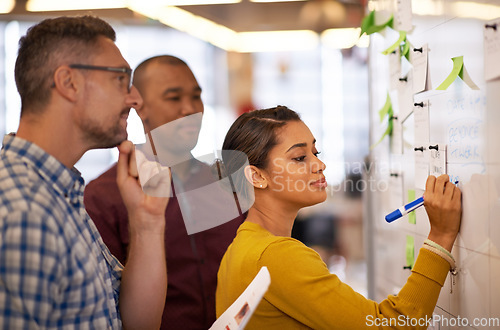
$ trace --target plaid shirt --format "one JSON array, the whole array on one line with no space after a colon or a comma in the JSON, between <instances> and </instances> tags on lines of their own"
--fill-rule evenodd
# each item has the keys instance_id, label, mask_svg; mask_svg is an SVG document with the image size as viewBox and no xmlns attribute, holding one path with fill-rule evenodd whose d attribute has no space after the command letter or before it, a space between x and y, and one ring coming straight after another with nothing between
<instances>
[{"instance_id":1,"label":"plaid shirt","mask_svg":"<svg viewBox=\"0 0 500 330\"><path fill-rule=\"evenodd\" d=\"M84 180L76 169L69 169L36 145L9 134L4 139L0 159L0 329L59 329L112 329L121 328L118 300L122 266L110 253L92 221L84 209L83 200Z\"/></svg>"}]
</instances>

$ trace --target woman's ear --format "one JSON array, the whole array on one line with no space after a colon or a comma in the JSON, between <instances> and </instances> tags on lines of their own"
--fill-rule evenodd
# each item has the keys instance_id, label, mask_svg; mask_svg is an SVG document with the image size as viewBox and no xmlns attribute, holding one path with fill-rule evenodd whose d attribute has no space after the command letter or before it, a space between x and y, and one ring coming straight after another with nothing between
<instances>
[{"instance_id":1,"label":"woman's ear","mask_svg":"<svg viewBox=\"0 0 500 330\"><path fill-rule=\"evenodd\" d=\"M245 176L246 178L250 183L252 185L256 188L261 189L265 189L267 186L267 180L263 174L262 170L252 165L247 165L244 170Z\"/></svg>"}]
</instances>

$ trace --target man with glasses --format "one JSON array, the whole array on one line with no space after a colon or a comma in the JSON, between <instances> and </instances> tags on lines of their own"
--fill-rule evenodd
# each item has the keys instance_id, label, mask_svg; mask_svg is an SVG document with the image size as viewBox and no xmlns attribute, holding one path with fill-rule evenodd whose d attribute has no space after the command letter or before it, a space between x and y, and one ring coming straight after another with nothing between
<instances>
[{"instance_id":1,"label":"man with glasses","mask_svg":"<svg viewBox=\"0 0 500 330\"><path fill-rule=\"evenodd\" d=\"M150 58L142 62L135 70L134 83L144 100L141 108L136 109L145 127L145 133L156 132L155 149L165 163L170 166L175 188L165 213L166 230L165 243L167 253L168 287L161 329L208 329L216 319L215 310L215 294L217 282L217 272L223 255L235 236L238 227L244 220L242 216L210 229L188 235L177 189L194 190L209 183L213 175L206 164L194 158L191 153L198 140L204 106L202 99L202 90L189 66L179 58L167 54ZM129 239L127 211L123 202L118 193L116 178L117 166L114 165L99 177L89 183L85 190L85 207L95 222L105 242L116 257L124 263L128 260ZM205 217L198 221L208 221ZM140 180L144 179L141 172Z\"/></svg>"},{"instance_id":2,"label":"man with glasses","mask_svg":"<svg viewBox=\"0 0 500 330\"><path fill-rule=\"evenodd\" d=\"M128 81L127 86L127 90L130 94L132 86L132 78L131 80L132 73L132 69L125 67L121 68L111 67L100 66L81 64L72 64L68 67L78 69L97 70L106 71L120 73L125 74L127 75L121 77L122 81Z\"/></svg>"},{"instance_id":3,"label":"man with glasses","mask_svg":"<svg viewBox=\"0 0 500 330\"><path fill-rule=\"evenodd\" d=\"M25 36L21 38L15 69L15 77L22 104L18 133L5 136L0 154L0 329L66 328L107 329L131 328L146 329L159 327L165 299L167 281L164 242L164 212L168 199L151 197L144 194L138 181L133 146L127 139L127 118L131 107L138 108L142 107L142 98L131 84L131 70L115 44L115 32L106 22L92 16L49 18L30 28ZM117 183L129 214L130 234L129 257L125 267L109 252L83 205L83 178L73 166L88 149L113 147L118 145L120 152L117 170Z\"/></svg>"}]
</instances>

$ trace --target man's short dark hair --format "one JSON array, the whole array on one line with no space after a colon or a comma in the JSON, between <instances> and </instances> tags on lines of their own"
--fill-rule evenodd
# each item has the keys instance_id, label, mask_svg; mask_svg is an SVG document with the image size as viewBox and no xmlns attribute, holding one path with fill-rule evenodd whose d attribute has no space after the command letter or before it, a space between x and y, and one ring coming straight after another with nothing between
<instances>
[{"instance_id":1,"label":"man's short dark hair","mask_svg":"<svg viewBox=\"0 0 500 330\"><path fill-rule=\"evenodd\" d=\"M156 63L167 65L177 66L180 65L185 66L189 68L186 62L179 58L172 55L158 55L160 56L155 56L147 59L140 63L134 71L133 83L140 93L144 93L144 86L145 74L146 70L151 64Z\"/></svg>"},{"instance_id":2,"label":"man's short dark hair","mask_svg":"<svg viewBox=\"0 0 500 330\"><path fill-rule=\"evenodd\" d=\"M112 27L106 22L97 17L89 16L82 16L78 17L61 17L45 20L29 28L25 36L20 39L18 55L15 66L15 80L22 102L21 117L27 110L33 113L40 110L50 101L50 90L53 83L53 77L56 69L61 65L75 63L87 63L97 52L95 47L98 37L102 36L116 41L116 34Z\"/></svg>"}]
</instances>

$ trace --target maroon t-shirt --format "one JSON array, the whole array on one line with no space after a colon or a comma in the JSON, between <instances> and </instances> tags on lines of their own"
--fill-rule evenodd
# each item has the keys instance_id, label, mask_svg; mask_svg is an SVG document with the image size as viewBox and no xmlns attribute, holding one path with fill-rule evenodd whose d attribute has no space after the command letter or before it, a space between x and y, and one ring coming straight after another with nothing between
<instances>
[{"instance_id":1,"label":"maroon t-shirt","mask_svg":"<svg viewBox=\"0 0 500 330\"><path fill-rule=\"evenodd\" d=\"M165 213L166 225L165 244L167 259L168 283L167 294L161 329L208 329L216 319L215 312L215 294L217 282L217 274L220 262L227 248L231 243L236 234L237 229L244 220L243 215L217 227L188 236L176 196L171 197ZM105 243L113 254L125 265L129 240L127 211L120 195L116 181L116 164L86 186L84 196L85 208L97 227ZM190 174L189 180L185 185L186 190L194 189L202 185L206 177L210 176L210 167L194 160L195 164ZM194 187L189 187L189 182L193 182Z\"/></svg>"}]
</instances>

